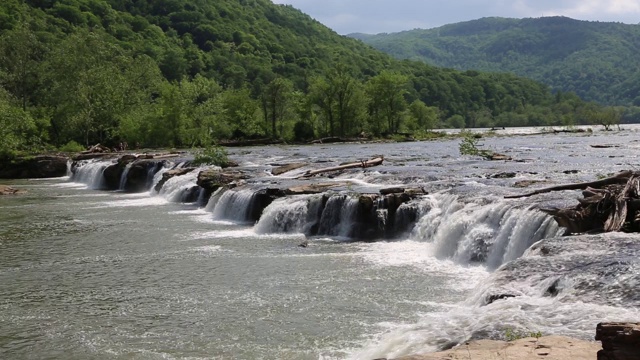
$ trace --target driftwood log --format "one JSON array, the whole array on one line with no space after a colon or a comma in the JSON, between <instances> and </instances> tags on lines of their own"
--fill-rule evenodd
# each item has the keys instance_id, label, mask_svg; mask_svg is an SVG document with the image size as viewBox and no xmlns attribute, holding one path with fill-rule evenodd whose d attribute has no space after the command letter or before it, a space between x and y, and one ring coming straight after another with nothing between
<instances>
[{"instance_id":1,"label":"driftwood log","mask_svg":"<svg viewBox=\"0 0 640 360\"><path fill-rule=\"evenodd\" d=\"M630 171L623 171L611 177L591 182L569 184L550 187L537 190L523 195L505 196L505 198L521 198L555 191L570 190L582 190L583 199L579 199L579 204L574 207L561 209L557 208L541 209L545 213L551 214L560 226L566 228L566 235L577 233L610 232L616 231L635 232L640 231L640 172Z\"/></svg>"},{"instance_id":2,"label":"driftwood log","mask_svg":"<svg viewBox=\"0 0 640 360\"><path fill-rule=\"evenodd\" d=\"M382 164L384 160L384 156L380 156L373 159L365 161L364 160L357 162L350 163L337 166L315 170L308 171L298 178L306 178L323 173L339 171L355 168L366 168L376 166Z\"/></svg>"}]
</instances>

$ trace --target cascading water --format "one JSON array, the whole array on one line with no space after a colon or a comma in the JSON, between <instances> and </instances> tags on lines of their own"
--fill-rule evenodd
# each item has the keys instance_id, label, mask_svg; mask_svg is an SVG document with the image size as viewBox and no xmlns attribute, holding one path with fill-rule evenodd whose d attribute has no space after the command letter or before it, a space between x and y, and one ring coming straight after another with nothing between
<instances>
[{"instance_id":1,"label":"cascading water","mask_svg":"<svg viewBox=\"0 0 640 360\"><path fill-rule=\"evenodd\" d=\"M165 182L158 194L170 202L193 202L197 200L202 189L196 185L198 171L196 170L181 176L174 176Z\"/></svg>"},{"instance_id":2,"label":"cascading water","mask_svg":"<svg viewBox=\"0 0 640 360\"><path fill-rule=\"evenodd\" d=\"M219 220L229 220L239 222L245 222L250 221L250 212L255 192L253 189L243 189L239 190L226 190L220 197L212 210L214 219Z\"/></svg>"},{"instance_id":3,"label":"cascading water","mask_svg":"<svg viewBox=\"0 0 640 360\"><path fill-rule=\"evenodd\" d=\"M129 162L125 167L125 168L122 173L120 179L119 186L118 190L124 191L126 186L127 178L128 175L130 170L133 165L133 162Z\"/></svg>"},{"instance_id":4,"label":"cascading water","mask_svg":"<svg viewBox=\"0 0 640 360\"><path fill-rule=\"evenodd\" d=\"M260 234L275 233L308 233L310 220L309 217L311 200L323 196L311 195L304 195L295 197L279 199L275 201L265 209L259 221L254 228L255 232Z\"/></svg>"},{"instance_id":5,"label":"cascading water","mask_svg":"<svg viewBox=\"0 0 640 360\"><path fill-rule=\"evenodd\" d=\"M412 240L432 242L434 254L437 258L451 259L463 264L474 262L484 263L492 270L506 262L518 258L534 243L542 239L558 235L560 230L551 217L530 207L525 208L519 207L511 202L500 200L488 203L485 199L482 203L472 202L466 203L460 202L456 195L446 194L436 194L425 197L425 204L429 211L418 221L411 235Z\"/></svg>"},{"instance_id":6,"label":"cascading water","mask_svg":"<svg viewBox=\"0 0 640 360\"><path fill-rule=\"evenodd\" d=\"M358 199L355 199L347 195L335 195L337 196L332 196L328 199L320 217L317 234L320 235L324 235L346 237L352 237L352 228L358 208Z\"/></svg>"},{"instance_id":7,"label":"cascading water","mask_svg":"<svg viewBox=\"0 0 640 360\"><path fill-rule=\"evenodd\" d=\"M222 188L218 188L209 198L208 201L205 206L204 210L207 212L213 212L214 209L223 193L227 190L226 189L221 187Z\"/></svg>"},{"instance_id":8,"label":"cascading water","mask_svg":"<svg viewBox=\"0 0 640 360\"><path fill-rule=\"evenodd\" d=\"M76 164L75 168L71 177L71 181L87 184L90 189L104 189L104 179L103 172L112 163L108 161L97 160L89 160L87 161L82 161Z\"/></svg>"}]
</instances>

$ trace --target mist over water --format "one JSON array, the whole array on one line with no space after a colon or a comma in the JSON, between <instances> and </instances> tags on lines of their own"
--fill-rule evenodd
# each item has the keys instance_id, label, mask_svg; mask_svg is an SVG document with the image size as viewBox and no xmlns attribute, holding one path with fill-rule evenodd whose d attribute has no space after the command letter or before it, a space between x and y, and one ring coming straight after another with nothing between
<instances>
[{"instance_id":1,"label":"mist over water","mask_svg":"<svg viewBox=\"0 0 640 360\"><path fill-rule=\"evenodd\" d=\"M473 338L503 338L506 329L593 338L596 322L639 319L640 243L634 236L619 234L559 237L563 230L537 207L574 204L575 192L548 194L521 200L503 200L504 195L528 191L514 186L519 181L541 181L537 186L591 180L600 175L626 169L638 160L631 131L593 136L557 135L483 139L484 145L526 162L491 162L459 156L456 141L391 144L360 144L248 148L231 151L231 157L256 175L237 188L216 190L209 198L196 185L198 170L167 180L159 191L153 189L167 170L185 165L179 160L148 171L149 191L127 194L125 175L117 191L105 191L101 174L111 161L84 161L70 178L11 182L29 191L24 197L0 197L0 358L96 358L371 359L434 351ZM288 196L272 201L254 222L251 208L256 205L258 191L281 184L294 184L293 175L270 176L271 164L306 161L309 169L383 153L385 165L312 181L346 183L324 194ZM371 242L353 242L355 233L363 233L358 193L377 193L382 187L399 186L422 188L428 192L397 208L393 232ZM366 226L383 226L390 215L380 206L377 221ZM589 144L614 144L623 148L591 149ZM491 297L509 295L493 302ZM495 176L507 172L514 176Z\"/></svg>"}]
</instances>

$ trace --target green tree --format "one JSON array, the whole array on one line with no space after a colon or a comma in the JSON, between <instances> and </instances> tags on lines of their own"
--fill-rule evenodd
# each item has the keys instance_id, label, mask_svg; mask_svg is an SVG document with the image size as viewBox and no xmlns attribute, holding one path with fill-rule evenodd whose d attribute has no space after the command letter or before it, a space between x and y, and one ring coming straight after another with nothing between
<instances>
[{"instance_id":1,"label":"green tree","mask_svg":"<svg viewBox=\"0 0 640 360\"><path fill-rule=\"evenodd\" d=\"M282 131L278 132L278 128L283 129L285 117L289 106L293 90L293 85L289 80L282 78L276 78L266 86L261 98L262 109L265 121L265 123L270 125L271 129L271 138L277 138L283 135Z\"/></svg>"},{"instance_id":2,"label":"green tree","mask_svg":"<svg viewBox=\"0 0 640 360\"><path fill-rule=\"evenodd\" d=\"M40 140L37 136L38 134L36 123L31 117L29 113L23 110L11 96L7 92L0 88L0 159L10 158L15 155L17 151L26 150L30 149L34 144Z\"/></svg>"},{"instance_id":3,"label":"green tree","mask_svg":"<svg viewBox=\"0 0 640 360\"><path fill-rule=\"evenodd\" d=\"M610 131L613 125L617 125L619 126L621 118L621 112L613 107L607 107L607 108L596 110L591 110L588 115L590 123L600 125L604 127L606 131Z\"/></svg>"},{"instance_id":4,"label":"green tree","mask_svg":"<svg viewBox=\"0 0 640 360\"><path fill-rule=\"evenodd\" d=\"M312 79L310 87L310 96L312 103L320 108L329 131L329 135L334 136L338 135L342 136L351 135L359 130L360 120L365 109L364 94L362 84L350 75L344 65L338 65L325 76Z\"/></svg>"},{"instance_id":5,"label":"green tree","mask_svg":"<svg viewBox=\"0 0 640 360\"><path fill-rule=\"evenodd\" d=\"M366 87L366 92L369 102L369 113L374 122L374 133L379 134L384 132L397 133L400 127L403 112L406 108L407 104L404 96L407 92L409 78L398 73L385 70L381 73L368 81ZM384 123L387 128L382 128Z\"/></svg>"},{"instance_id":6,"label":"green tree","mask_svg":"<svg viewBox=\"0 0 640 360\"><path fill-rule=\"evenodd\" d=\"M26 111L31 99L35 94L40 80L40 62L44 56L45 52L44 46L37 38L26 22L21 22L17 27L10 31L5 32L0 38L0 82L2 86L11 92L20 102L22 109Z\"/></svg>"},{"instance_id":7,"label":"green tree","mask_svg":"<svg viewBox=\"0 0 640 360\"><path fill-rule=\"evenodd\" d=\"M242 89L235 89L222 92L220 99L222 110L222 119L232 130L233 137L238 138L260 134L263 132L257 121L259 108L258 102L251 98L249 89L246 88Z\"/></svg>"},{"instance_id":8,"label":"green tree","mask_svg":"<svg viewBox=\"0 0 640 360\"><path fill-rule=\"evenodd\" d=\"M435 107L430 107L420 100L415 100L410 104L409 109L410 113L416 124L419 129L428 131L433 129L438 126L438 109Z\"/></svg>"}]
</instances>

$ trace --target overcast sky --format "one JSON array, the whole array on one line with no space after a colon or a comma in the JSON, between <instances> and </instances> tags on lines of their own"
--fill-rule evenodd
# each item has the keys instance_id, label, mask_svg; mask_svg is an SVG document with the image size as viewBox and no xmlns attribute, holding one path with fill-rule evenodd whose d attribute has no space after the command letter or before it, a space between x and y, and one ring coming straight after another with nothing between
<instances>
[{"instance_id":1,"label":"overcast sky","mask_svg":"<svg viewBox=\"0 0 640 360\"><path fill-rule=\"evenodd\" d=\"M342 35L355 32L370 33L395 32L417 28L432 28L447 24L492 16L520 18L561 15L582 20L613 21L634 24L640 23L640 0L273 0L274 3L291 4Z\"/></svg>"}]
</instances>

